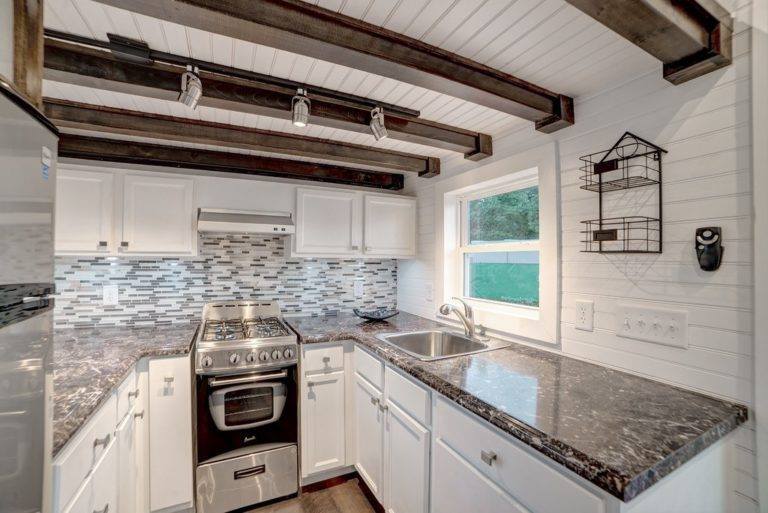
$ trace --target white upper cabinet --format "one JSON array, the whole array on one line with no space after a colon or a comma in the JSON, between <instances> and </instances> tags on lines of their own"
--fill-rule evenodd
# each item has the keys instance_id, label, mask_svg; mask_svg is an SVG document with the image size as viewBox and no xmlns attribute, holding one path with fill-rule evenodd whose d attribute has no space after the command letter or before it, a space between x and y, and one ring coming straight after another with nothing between
<instances>
[{"instance_id":1,"label":"white upper cabinet","mask_svg":"<svg viewBox=\"0 0 768 513\"><path fill-rule=\"evenodd\" d=\"M133 254L138 255L194 255L196 251L196 236L194 196L194 181L188 178L166 177L127 173L119 171L96 171L63 168L58 172L57 183L56 212L56 254L101 255Z\"/></svg>"},{"instance_id":2,"label":"white upper cabinet","mask_svg":"<svg viewBox=\"0 0 768 513\"><path fill-rule=\"evenodd\" d=\"M297 192L296 215L296 233L294 237L293 253L298 256L338 256L408 258L415 255L416 245L416 204L414 198L390 195L380 195L326 188L298 188Z\"/></svg>"},{"instance_id":3,"label":"white upper cabinet","mask_svg":"<svg viewBox=\"0 0 768 513\"><path fill-rule=\"evenodd\" d=\"M116 248L113 232L114 184L114 175L110 173L60 169L57 175L55 234L56 251L60 253L72 253L81 254L114 252Z\"/></svg>"},{"instance_id":4,"label":"white upper cabinet","mask_svg":"<svg viewBox=\"0 0 768 513\"><path fill-rule=\"evenodd\" d=\"M364 195L364 254L371 256L414 256L416 252L416 204L415 199L406 197L392 196Z\"/></svg>"},{"instance_id":5,"label":"white upper cabinet","mask_svg":"<svg viewBox=\"0 0 768 513\"><path fill-rule=\"evenodd\" d=\"M188 179L157 177L141 175L126 175L124 179L123 234L120 244L120 252L125 253L137 253L142 254L155 253L192 254L194 250L194 238L195 222L193 202L193 181Z\"/></svg>"},{"instance_id":6,"label":"white upper cabinet","mask_svg":"<svg viewBox=\"0 0 768 513\"><path fill-rule=\"evenodd\" d=\"M296 254L317 255L354 255L360 253L360 197L355 192L326 189L316 189L298 188L297 193L297 223L295 241Z\"/></svg>"}]
</instances>

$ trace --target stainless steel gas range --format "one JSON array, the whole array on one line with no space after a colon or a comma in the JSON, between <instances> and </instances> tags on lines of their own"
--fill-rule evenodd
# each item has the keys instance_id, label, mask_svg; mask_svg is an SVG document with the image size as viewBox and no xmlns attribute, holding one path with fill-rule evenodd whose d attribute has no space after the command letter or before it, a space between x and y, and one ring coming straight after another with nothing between
<instances>
[{"instance_id":1,"label":"stainless steel gas range","mask_svg":"<svg viewBox=\"0 0 768 513\"><path fill-rule=\"evenodd\" d=\"M213 302L204 307L202 325L198 333L195 352L196 392L196 452L197 458L196 481L196 504L198 513L223 513L296 493L298 489L298 435L297 336L283 321L277 302L249 301Z\"/></svg>"}]
</instances>

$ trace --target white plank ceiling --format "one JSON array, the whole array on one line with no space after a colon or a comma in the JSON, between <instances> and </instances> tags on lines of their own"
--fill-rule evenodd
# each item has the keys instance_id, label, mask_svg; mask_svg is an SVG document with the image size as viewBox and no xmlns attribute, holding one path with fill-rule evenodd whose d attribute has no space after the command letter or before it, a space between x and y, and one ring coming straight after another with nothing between
<instances>
[{"instance_id":1,"label":"white plank ceiling","mask_svg":"<svg viewBox=\"0 0 768 513\"><path fill-rule=\"evenodd\" d=\"M561 0L312 0L311 3L399 32L498 69L556 92L572 96L578 101L625 82L660 65L655 59ZM151 48L354 94L419 110L423 118L500 137L527 124L533 129L533 123L461 99L362 71L141 15L87 0L45 0L45 27L103 40L111 33L145 41ZM300 134L439 157L456 155L449 151L388 139L377 142L369 135L316 126L297 129L288 121L205 107L192 110L176 103L47 81L43 84L45 96L103 105Z\"/></svg>"}]
</instances>

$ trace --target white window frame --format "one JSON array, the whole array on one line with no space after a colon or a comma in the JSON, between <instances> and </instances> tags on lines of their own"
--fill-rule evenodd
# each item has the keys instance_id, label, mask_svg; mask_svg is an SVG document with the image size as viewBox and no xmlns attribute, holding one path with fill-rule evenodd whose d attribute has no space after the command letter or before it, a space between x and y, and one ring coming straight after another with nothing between
<instances>
[{"instance_id":1,"label":"white window frame","mask_svg":"<svg viewBox=\"0 0 768 513\"><path fill-rule=\"evenodd\" d=\"M523 339L559 345L560 293L560 241L559 174L556 144L546 144L465 172L439 182L435 187L436 265L436 298L439 303L451 302L453 296L465 299L474 309L476 322L488 328L489 335L509 339ZM498 194L502 192L527 187L538 184L539 200L539 306L535 307L475 298L464 298L462 242L466 240L466 234L462 232L462 201L471 198ZM525 247L533 249L532 243L519 242L481 246L489 251L506 251L505 247L520 250ZM456 318L442 317L437 311L436 316L441 321L455 322Z\"/></svg>"},{"instance_id":2,"label":"white window frame","mask_svg":"<svg viewBox=\"0 0 768 513\"><path fill-rule=\"evenodd\" d=\"M457 249L456 263L457 279L456 289L459 293L458 297L466 301L481 303L487 308L507 309L512 308L521 309L517 314L532 318L538 318L539 307L473 297L465 295L466 286L465 265L465 258L466 254L500 252L526 252L535 251L540 253L540 239L499 242L490 241L483 244L471 245L469 239L468 207L470 202L476 200L529 188L539 185L538 176L525 176L511 179L510 183L502 187L494 186L458 197L460 218L459 222L460 234L460 243Z\"/></svg>"}]
</instances>

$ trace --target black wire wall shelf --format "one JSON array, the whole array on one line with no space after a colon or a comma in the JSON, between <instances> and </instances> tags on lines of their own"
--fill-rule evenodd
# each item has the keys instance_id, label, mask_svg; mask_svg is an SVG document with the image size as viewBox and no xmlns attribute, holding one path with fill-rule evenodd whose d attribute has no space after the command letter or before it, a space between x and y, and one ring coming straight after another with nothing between
<instances>
[{"instance_id":1,"label":"black wire wall shelf","mask_svg":"<svg viewBox=\"0 0 768 513\"><path fill-rule=\"evenodd\" d=\"M622 136L610 149L580 157L582 162L580 179L584 182L581 188L598 194L599 202L599 218L583 221L585 228L581 233L585 235L582 242L585 246L583 252L613 253L662 253L662 156L665 150L629 132L625 132ZM654 217L640 216L605 217L603 194L646 186L656 186L658 190L658 215Z\"/></svg>"}]
</instances>

